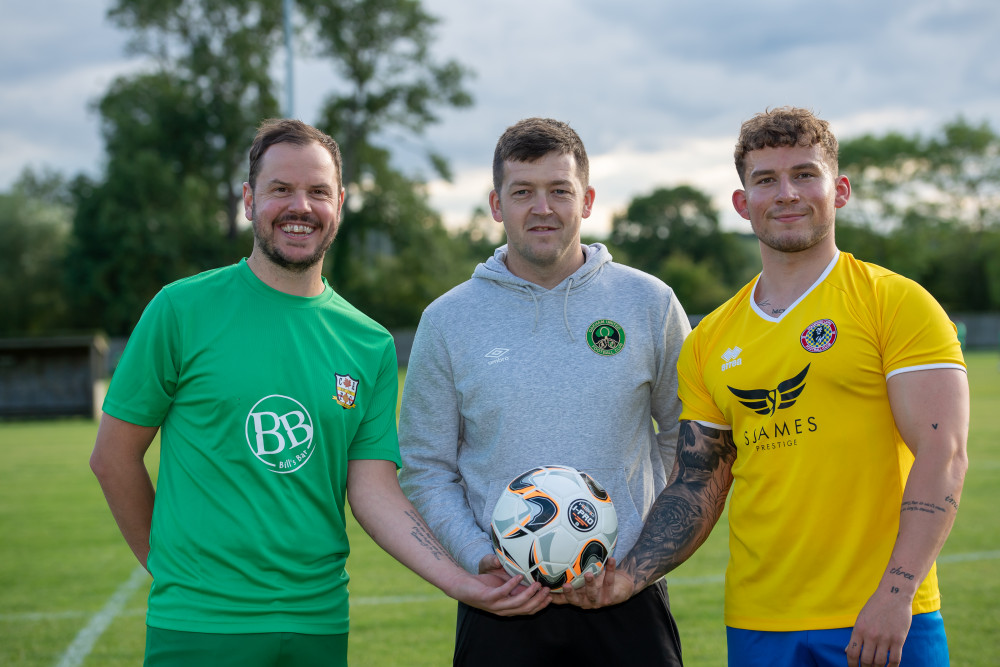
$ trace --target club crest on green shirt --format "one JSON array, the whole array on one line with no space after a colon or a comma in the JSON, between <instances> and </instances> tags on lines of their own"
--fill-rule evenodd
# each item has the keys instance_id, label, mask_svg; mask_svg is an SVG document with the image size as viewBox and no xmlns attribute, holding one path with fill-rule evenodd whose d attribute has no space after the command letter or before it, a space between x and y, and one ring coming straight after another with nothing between
<instances>
[{"instance_id":1,"label":"club crest on green shirt","mask_svg":"<svg viewBox=\"0 0 1000 667\"><path fill-rule=\"evenodd\" d=\"M350 409L355 407L355 402L359 380L353 378L349 375L335 374L337 394L333 397L339 405L346 409Z\"/></svg>"},{"instance_id":2,"label":"club crest on green shirt","mask_svg":"<svg viewBox=\"0 0 1000 667\"><path fill-rule=\"evenodd\" d=\"M591 324L587 332L587 341L590 347L594 352L603 356L615 355L623 349L626 339L625 332L618 323L607 319L600 319Z\"/></svg>"},{"instance_id":3,"label":"club crest on green shirt","mask_svg":"<svg viewBox=\"0 0 1000 667\"><path fill-rule=\"evenodd\" d=\"M249 412L246 422L246 438L253 455L273 472L280 473L291 473L304 466L315 450L313 421L305 407L293 398L281 395L271 395L259 400Z\"/></svg>"}]
</instances>

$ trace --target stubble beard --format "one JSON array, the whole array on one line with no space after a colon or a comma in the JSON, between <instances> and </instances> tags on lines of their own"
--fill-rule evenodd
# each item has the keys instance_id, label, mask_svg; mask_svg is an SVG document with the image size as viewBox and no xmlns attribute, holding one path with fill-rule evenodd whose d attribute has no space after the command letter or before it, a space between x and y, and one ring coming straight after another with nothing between
<instances>
[{"instance_id":1,"label":"stubble beard","mask_svg":"<svg viewBox=\"0 0 1000 667\"><path fill-rule=\"evenodd\" d=\"M565 256L576 248L579 244L562 242L551 245L543 245L537 246L531 243L530 239L526 237L515 244L514 248L522 260L536 267L547 269L557 265ZM565 226L559 220L558 227L561 231L565 231Z\"/></svg>"},{"instance_id":2,"label":"stubble beard","mask_svg":"<svg viewBox=\"0 0 1000 667\"><path fill-rule=\"evenodd\" d=\"M329 237L323 241L313 254L303 259L293 260L282 253L273 242L274 228L282 224L290 222L300 222L315 225L315 221L312 216L291 214L286 214L271 223L272 235L269 239L263 234L262 229L265 223L260 220L255 207L252 208L252 222L255 244L272 263L281 268L294 273L303 273L323 261L326 253L332 244L339 229L335 226Z\"/></svg>"},{"instance_id":3,"label":"stubble beard","mask_svg":"<svg viewBox=\"0 0 1000 667\"><path fill-rule=\"evenodd\" d=\"M774 250L785 253L795 253L807 250L819 244L833 232L833 224L822 227L811 227L804 233L785 235L754 229L755 234L761 243Z\"/></svg>"}]
</instances>

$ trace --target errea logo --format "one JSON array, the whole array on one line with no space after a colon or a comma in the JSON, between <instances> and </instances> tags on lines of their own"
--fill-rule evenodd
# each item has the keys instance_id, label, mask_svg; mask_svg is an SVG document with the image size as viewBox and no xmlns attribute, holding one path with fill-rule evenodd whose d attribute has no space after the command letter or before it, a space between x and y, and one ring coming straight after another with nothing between
<instances>
[{"instance_id":1,"label":"errea logo","mask_svg":"<svg viewBox=\"0 0 1000 667\"><path fill-rule=\"evenodd\" d=\"M282 474L294 472L305 465L315 450L313 421L305 407L294 399L281 395L271 395L259 400L251 409L246 420L245 432L247 443L255 457L273 472Z\"/></svg>"},{"instance_id":2,"label":"errea logo","mask_svg":"<svg viewBox=\"0 0 1000 667\"><path fill-rule=\"evenodd\" d=\"M721 367L721 371L724 371L735 366L742 365L742 360L739 356L743 350L737 346L726 350L721 356L723 363Z\"/></svg>"}]
</instances>

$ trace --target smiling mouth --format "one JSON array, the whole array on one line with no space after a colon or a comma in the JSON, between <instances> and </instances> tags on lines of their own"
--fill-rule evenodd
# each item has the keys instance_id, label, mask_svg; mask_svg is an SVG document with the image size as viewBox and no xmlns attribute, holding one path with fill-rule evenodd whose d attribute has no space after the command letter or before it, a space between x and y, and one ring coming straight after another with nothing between
<instances>
[{"instance_id":1,"label":"smiling mouth","mask_svg":"<svg viewBox=\"0 0 1000 667\"><path fill-rule=\"evenodd\" d=\"M310 234L314 231L313 227L309 225L290 223L279 225L282 232L295 236L302 236Z\"/></svg>"},{"instance_id":2,"label":"smiling mouth","mask_svg":"<svg viewBox=\"0 0 1000 667\"><path fill-rule=\"evenodd\" d=\"M771 215L771 218L778 221L791 221L795 220L800 219L806 216L806 212L789 212L785 212L777 213Z\"/></svg>"}]
</instances>

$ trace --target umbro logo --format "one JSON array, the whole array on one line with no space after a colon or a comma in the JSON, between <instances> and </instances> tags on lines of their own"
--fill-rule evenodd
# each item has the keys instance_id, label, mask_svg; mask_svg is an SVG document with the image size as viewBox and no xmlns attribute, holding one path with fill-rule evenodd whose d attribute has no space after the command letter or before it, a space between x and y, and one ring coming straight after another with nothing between
<instances>
[{"instance_id":1,"label":"umbro logo","mask_svg":"<svg viewBox=\"0 0 1000 667\"><path fill-rule=\"evenodd\" d=\"M805 388L805 381L810 365L806 365L802 371L792 378L780 382L775 389L756 389L748 390L736 389L730 386L727 387L740 401L743 406L761 415L774 415L777 410L789 408L795 404L796 400Z\"/></svg>"},{"instance_id":2,"label":"umbro logo","mask_svg":"<svg viewBox=\"0 0 1000 667\"><path fill-rule=\"evenodd\" d=\"M721 357L724 362L721 367L721 370L724 371L735 366L742 365L742 360L739 355L741 354L742 349L738 347L734 347L726 350L721 356Z\"/></svg>"},{"instance_id":3,"label":"umbro logo","mask_svg":"<svg viewBox=\"0 0 1000 667\"><path fill-rule=\"evenodd\" d=\"M485 357L490 359L487 365L492 365L509 360L508 352L510 352L509 348L495 347L485 354Z\"/></svg>"}]
</instances>

